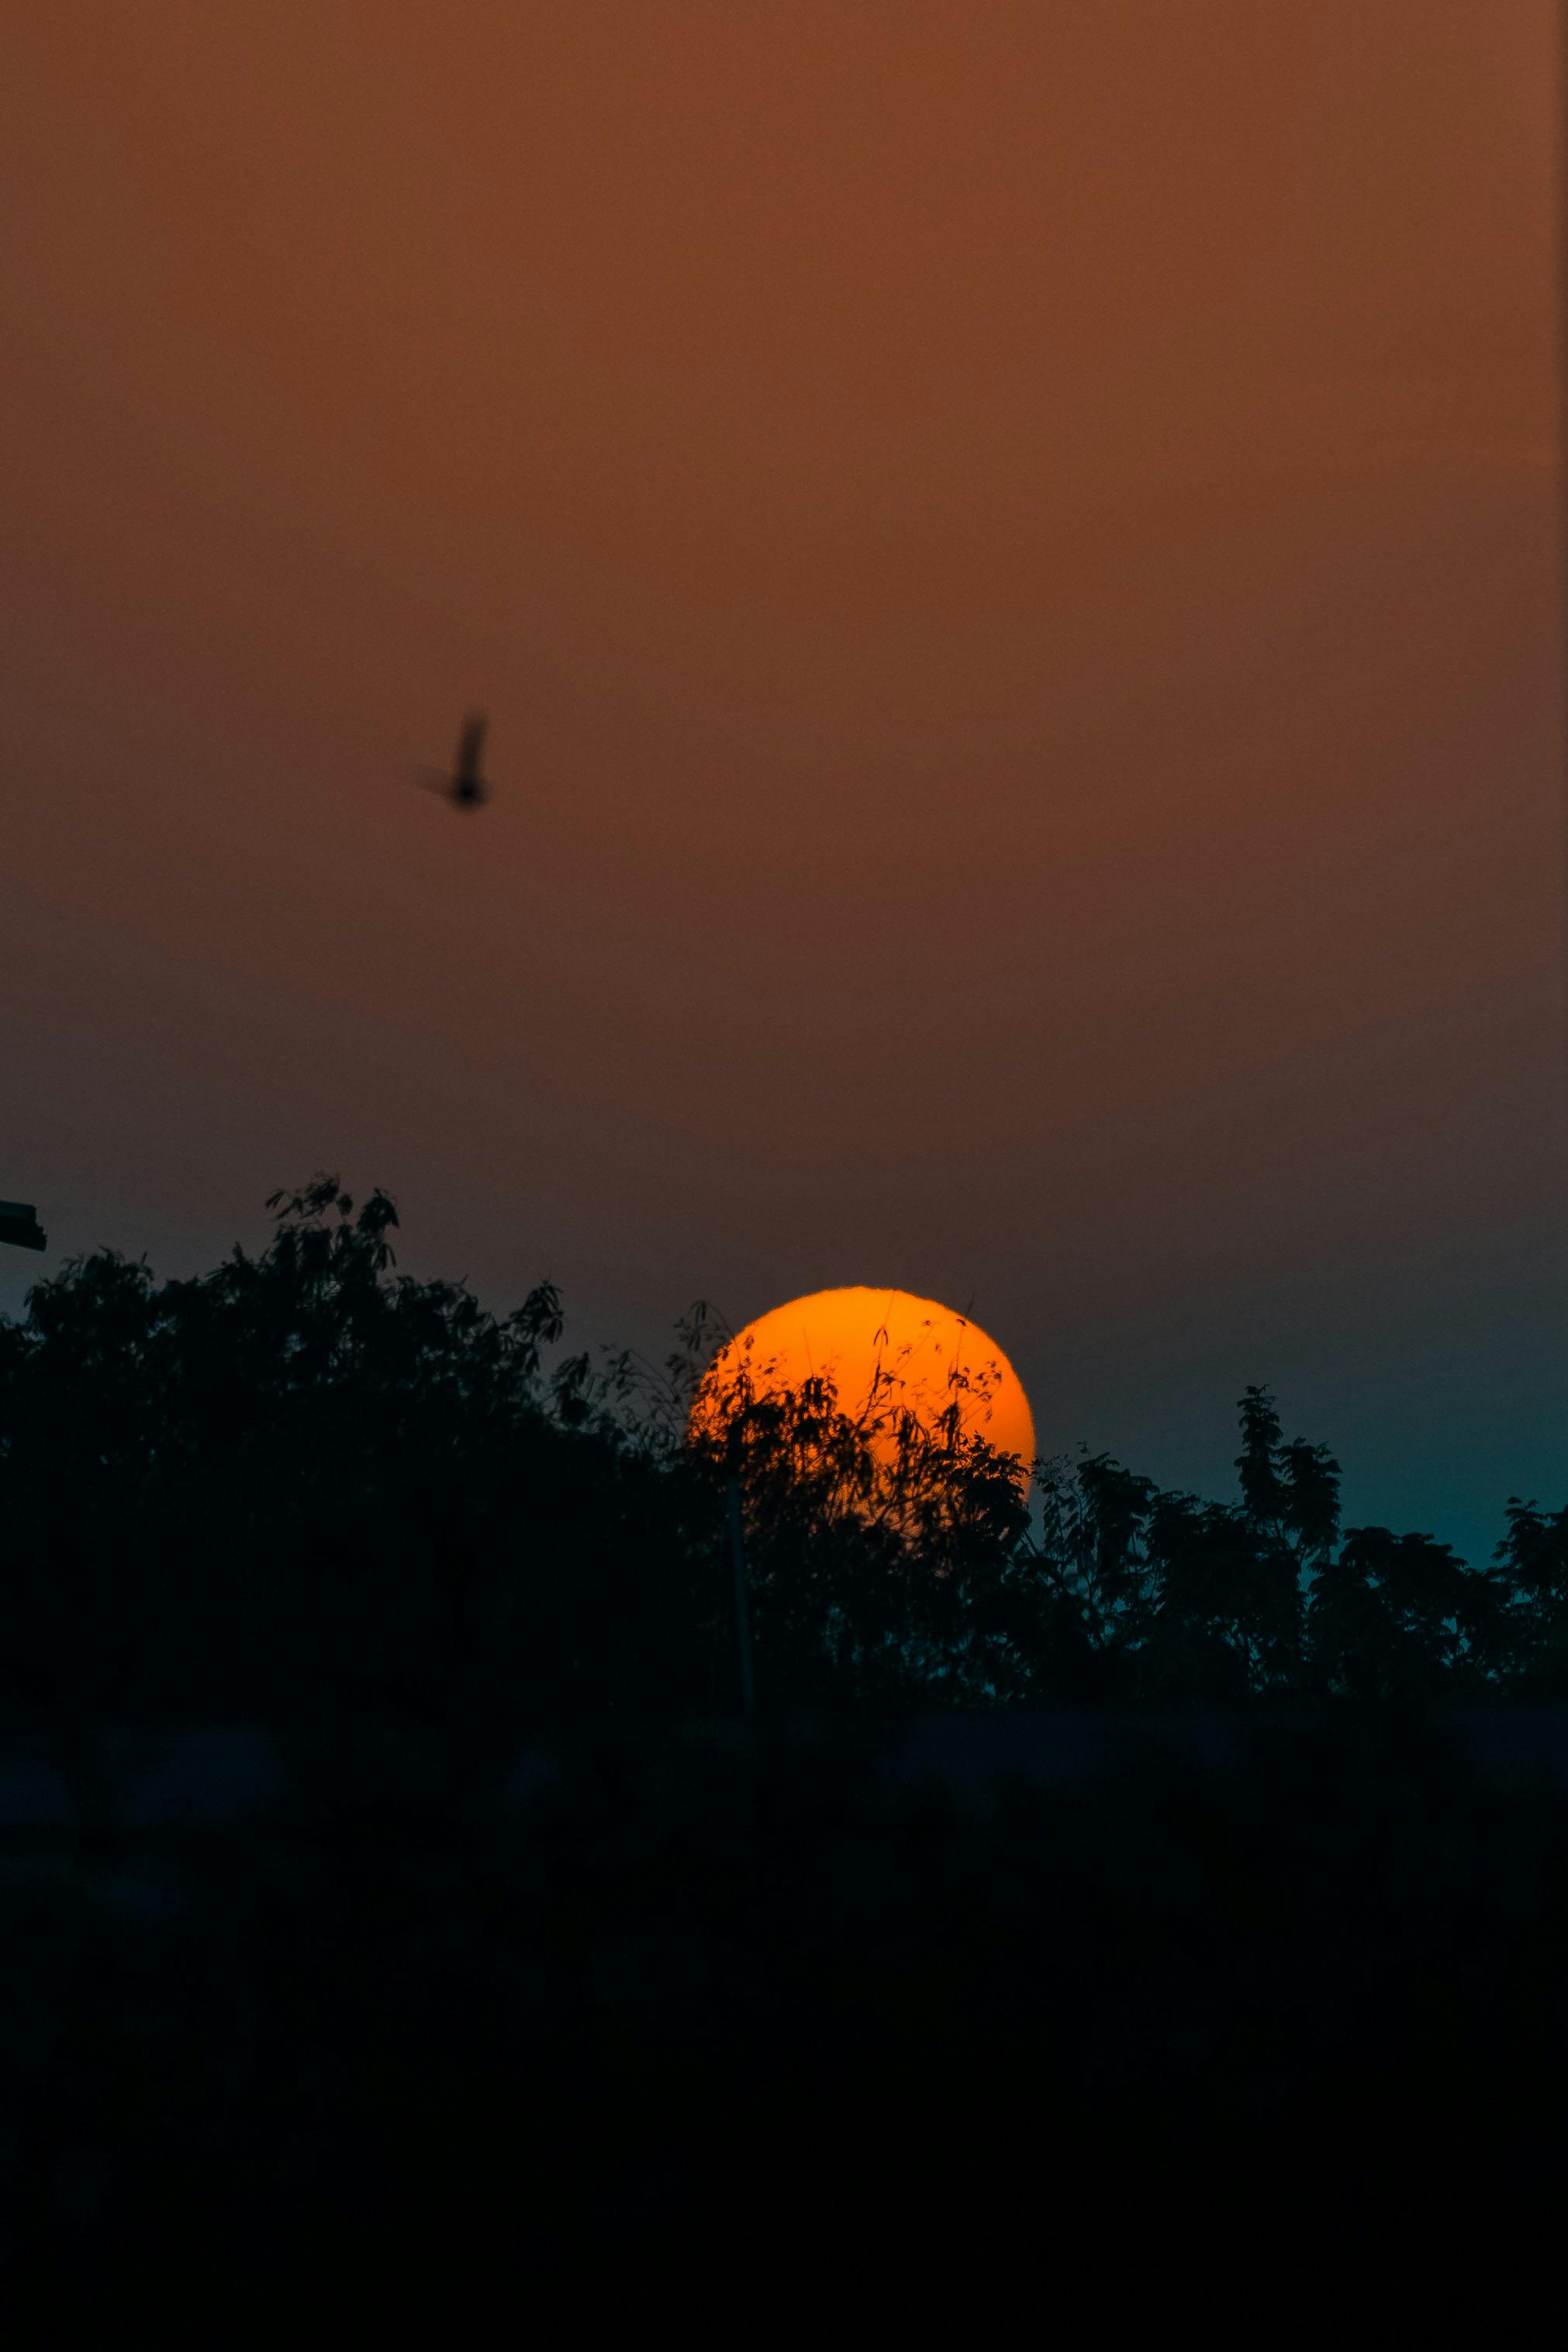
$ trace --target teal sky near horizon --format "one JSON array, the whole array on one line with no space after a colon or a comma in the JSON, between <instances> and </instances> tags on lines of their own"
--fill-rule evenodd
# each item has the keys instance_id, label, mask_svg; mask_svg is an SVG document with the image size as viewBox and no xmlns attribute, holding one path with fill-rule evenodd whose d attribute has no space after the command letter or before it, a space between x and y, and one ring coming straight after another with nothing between
<instances>
[{"instance_id":1,"label":"teal sky near horizon","mask_svg":"<svg viewBox=\"0 0 1568 2352\"><path fill-rule=\"evenodd\" d=\"M51 1255L108 1244L183 1274L264 1233L264 1195L323 1166L399 1195L405 1268L463 1276L500 1308L548 1273L566 1292L570 1339L661 1348L700 1294L738 1324L803 1291L868 1282L971 1306L1024 1376L1046 1447L1104 1446L1166 1482L1226 1487L1241 1386L1270 1381L1288 1425L1342 1454L1350 1513L1489 1547L1510 1490L1568 1501L1564 948L1554 12L1547 0L1324 0L1310 12L1237 0L852 4L847 0L453 0L216 11L142 0L80 14L28 11L0 88L0 283L5 308L0 700L10 763L1 884L0 1193L38 1201ZM491 710L496 803L470 821L409 786L476 701ZM15 1311L40 1261L7 1253L0 1304Z\"/></svg>"}]
</instances>

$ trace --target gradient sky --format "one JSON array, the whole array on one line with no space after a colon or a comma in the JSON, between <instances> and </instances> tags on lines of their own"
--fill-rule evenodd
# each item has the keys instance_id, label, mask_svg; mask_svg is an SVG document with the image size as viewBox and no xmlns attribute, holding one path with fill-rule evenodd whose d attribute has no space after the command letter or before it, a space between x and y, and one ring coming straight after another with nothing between
<instances>
[{"instance_id":1,"label":"gradient sky","mask_svg":"<svg viewBox=\"0 0 1568 2352\"><path fill-rule=\"evenodd\" d=\"M405 1268L466 1276L499 1307L548 1273L565 1287L572 1338L655 1347L700 1293L736 1323L802 1290L864 1281L969 1305L1019 1366L1048 1449L1086 1439L1169 1481L1227 1485L1241 1384L1272 1381L1288 1425L1342 1452L1351 1513L1490 1544L1508 1490L1568 1498L1561 709L1556 598L1552 48L1547 0L873 0L283 1L110 0L17 15L0 85L0 701L9 767L0 887L2 1192L37 1201L58 1256L104 1242L186 1273L264 1230L264 1194L323 1165L400 1195ZM444 758L467 703L489 706L496 805L462 818L407 782L409 763ZM16 1307L40 1262L7 1253L0 1303Z\"/></svg>"}]
</instances>

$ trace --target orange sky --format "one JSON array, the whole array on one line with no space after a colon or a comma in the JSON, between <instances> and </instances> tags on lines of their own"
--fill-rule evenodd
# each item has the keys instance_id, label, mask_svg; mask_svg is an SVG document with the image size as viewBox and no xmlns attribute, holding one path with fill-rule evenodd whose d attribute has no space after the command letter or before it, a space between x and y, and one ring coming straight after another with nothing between
<instances>
[{"instance_id":1,"label":"orange sky","mask_svg":"<svg viewBox=\"0 0 1568 2352\"><path fill-rule=\"evenodd\" d=\"M37 1199L59 1248L109 1241L185 1271L258 1226L262 1195L324 1163L402 1194L408 1266L467 1274L500 1305L547 1271L565 1286L574 1334L652 1344L698 1292L739 1321L797 1292L862 1280L973 1305L1024 1374L1045 1444L1110 1444L1163 1477L1225 1475L1241 1383L1272 1379L1289 1424L1341 1444L1360 1514L1489 1523L1510 1486L1564 1496L1561 751L1555 619L1552 14L1544 0L1022 0L452 2L115 5L21 12L0 84L1 708L8 749L0 1192ZM407 763L441 758L469 700L489 704L499 802L470 824L405 785Z\"/></svg>"}]
</instances>

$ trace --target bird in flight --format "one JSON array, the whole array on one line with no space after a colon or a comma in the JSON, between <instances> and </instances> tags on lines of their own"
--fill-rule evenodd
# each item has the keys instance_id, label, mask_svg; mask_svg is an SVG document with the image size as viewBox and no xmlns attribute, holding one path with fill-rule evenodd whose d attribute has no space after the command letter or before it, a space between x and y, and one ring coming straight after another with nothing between
<instances>
[{"instance_id":1,"label":"bird in flight","mask_svg":"<svg viewBox=\"0 0 1568 2352\"><path fill-rule=\"evenodd\" d=\"M482 804L489 796L489 787L480 772L482 749L488 724L484 712L472 712L466 718L460 733L455 765L451 772L426 770L421 772L421 780L428 789L437 792L458 807L473 808Z\"/></svg>"}]
</instances>

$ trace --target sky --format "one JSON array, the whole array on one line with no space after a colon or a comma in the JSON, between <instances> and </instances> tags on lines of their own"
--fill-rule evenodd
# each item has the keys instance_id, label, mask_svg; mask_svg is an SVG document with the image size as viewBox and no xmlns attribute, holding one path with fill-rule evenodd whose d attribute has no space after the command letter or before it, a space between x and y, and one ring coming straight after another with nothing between
<instances>
[{"instance_id":1,"label":"sky","mask_svg":"<svg viewBox=\"0 0 1568 2352\"><path fill-rule=\"evenodd\" d=\"M1226 1487L1241 1386L1271 1382L1287 1425L1342 1455L1351 1517L1432 1530L1484 1557L1510 1491L1568 1501L1568 1226L1552 12L1547 0L901 0L401 1L109 1L21 12L0 86L0 714L9 769L0 875L0 1194L37 1202L51 1253L0 1265L0 1307L71 1253L107 1244L182 1275L266 1234L265 1195L322 1167L397 1194L405 1270L467 1277L499 1309L548 1275L565 1291L569 1342L662 1349L698 1296L734 1324L821 1286L894 1285L973 1312L1020 1370L1047 1451L1104 1447L1166 1483ZM475 703L489 709L493 805L464 815L412 785Z\"/></svg>"}]
</instances>

